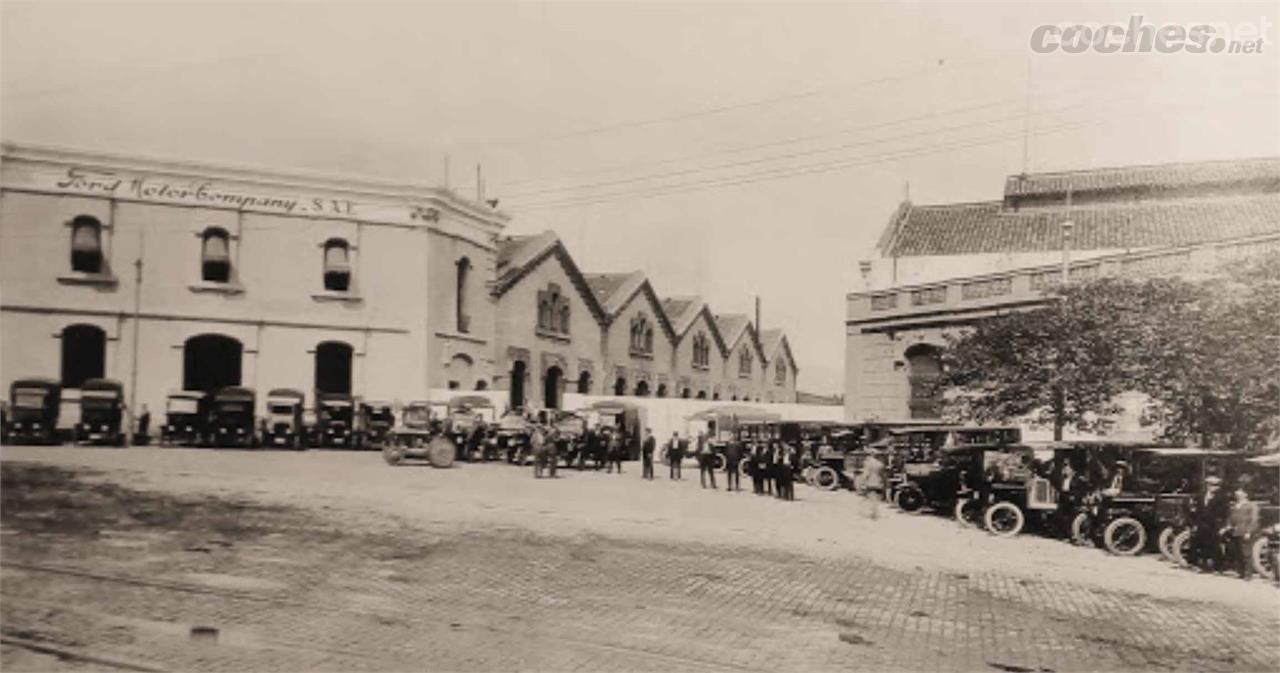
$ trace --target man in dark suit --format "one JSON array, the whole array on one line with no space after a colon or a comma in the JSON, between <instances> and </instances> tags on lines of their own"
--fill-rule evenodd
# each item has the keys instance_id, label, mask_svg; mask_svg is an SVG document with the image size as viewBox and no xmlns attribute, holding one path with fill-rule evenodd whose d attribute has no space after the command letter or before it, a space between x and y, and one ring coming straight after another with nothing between
<instances>
[{"instance_id":1,"label":"man in dark suit","mask_svg":"<svg viewBox=\"0 0 1280 673\"><path fill-rule=\"evenodd\" d=\"M653 460L656 447L656 441L652 434L652 430L646 429L645 434L645 438L642 444L642 451L643 471L642 478L650 480L654 479L654 467Z\"/></svg>"},{"instance_id":2,"label":"man in dark suit","mask_svg":"<svg viewBox=\"0 0 1280 673\"><path fill-rule=\"evenodd\" d=\"M674 432L667 446L667 455L669 463L669 479L676 480L682 479L681 466L683 455L681 440L677 432Z\"/></svg>"},{"instance_id":3,"label":"man in dark suit","mask_svg":"<svg viewBox=\"0 0 1280 673\"><path fill-rule=\"evenodd\" d=\"M724 455L726 463L725 467L726 475L726 491L740 491L740 463L743 457L743 453L742 444L735 438L727 442L724 447Z\"/></svg>"}]
</instances>

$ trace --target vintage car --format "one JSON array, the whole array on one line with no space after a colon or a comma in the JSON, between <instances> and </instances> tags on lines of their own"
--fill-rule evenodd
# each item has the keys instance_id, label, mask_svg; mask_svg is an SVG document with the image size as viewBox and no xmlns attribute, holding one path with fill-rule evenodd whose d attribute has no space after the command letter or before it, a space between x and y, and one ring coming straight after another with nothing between
<instances>
[{"instance_id":1,"label":"vintage car","mask_svg":"<svg viewBox=\"0 0 1280 673\"><path fill-rule=\"evenodd\" d=\"M864 468L868 458L874 455L883 464L886 459L886 452L882 441L892 426L880 423L864 423L860 424L832 424L821 433L812 452L812 468L806 476L806 481L819 488L826 490L836 490L840 488L859 489L864 486ZM874 488L883 488L882 483ZM882 443L874 448L878 441Z\"/></svg>"},{"instance_id":2,"label":"vintage car","mask_svg":"<svg viewBox=\"0 0 1280 673\"><path fill-rule=\"evenodd\" d=\"M585 415L570 411L557 411L551 421L551 425L564 441L566 449L559 455L559 459L563 461L566 467L571 467L578 462L586 448L585 446L588 421Z\"/></svg>"},{"instance_id":3,"label":"vintage car","mask_svg":"<svg viewBox=\"0 0 1280 673\"><path fill-rule=\"evenodd\" d=\"M483 395L460 395L449 399L447 406L447 419L445 423L445 431L450 440L454 442L459 459L468 460L478 459L483 446L469 447L469 441L474 431L478 428L482 431L488 426L496 422L496 410L491 400Z\"/></svg>"},{"instance_id":4,"label":"vintage car","mask_svg":"<svg viewBox=\"0 0 1280 673\"><path fill-rule=\"evenodd\" d=\"M912 477L926 477L935 470L940 456L939 452L945 448L969 445L1000 445L1021 442L1021 430L1016 427L990 426L917 425L890 428L870 447L885 452L884 489L885 498L894 504L898 504L898 492ZM909 496L906 502L908 506L920 504L913 496Z\"/></svg>"},{"instance_id":5,"label":"vintage car","mask_svg":"<svg viewBox=\"0 0 1280 673\"><path fill-rule=\"evenodd\" d=\"M305 405L305 393L295 389L282 388L269 390L266 400L266 416L264 420L263 443L269 446L280 446L297 449L305 449L307 445L306 429L303 423L303 412Z\"/></svg>"},{"instance_id":6,"label":"vintage car","mask_svg":"<svg viewBox=\"0 0 1280 673\"><path fill-rule=\"evenodd\" d=\"M15 443L55 444L59 441L57 427L61 398L61 384L56 380L44 378L26 378L13 381L10 390L10 403L8 413L7 426L4 430L4 443Z\"/></svg>"},{"instance_id":7,"label":"vintage car","mask_svg":"<svg viewBox=\"0 0 1280 673\"><path fill-rule=\"evenodd\" d=\"M621 432L629 443L625 446L627 459L638 460L641 442L647 424L647 417L645 409L634 404L620 400L604 400L596 402L589 408L590 414L598 418L598 429L612 428L614 432Z\"/></svg>"},{"instance_id":8,"label":"vintage car","mask_svg":"<svg viewBox=\"0 0 1280 673\"><path fill-rule=\"evenodd\" d=\"M81 417L75 428L75 441L79 443L124 446L126 442L126 434L122 426L124 401L123 394L123 386L120 382L109 379L89 379L82 384L80 401Z\"/></svg>"},{"instance_id":9,"label":"vintage car","mask_svg":"<svg viewBox=\"0 0 1280 673\"><path fill-rule=\"evenodd\" d=\"M1251 498L1259 502L1260 526L1251 547L1251 561L1254 571L1265 577L1277 578L1276 570L1280 557L1280 452L1248 459L1243 466L1242 472L1247 475Z\"/></svg>"},{"instance_id":10,"label":"vintage car","mask_svg":"<svg viewBox=\"0 0 1280 673\"><path fill-rule=\"evenodd\" d=\"M396 420L392 404L384 401L369 401L360 404L356 432L361 444L356 448L379 450L386 445L390 432L394 428Z\"/></svg>"},{"instance_id":11,"label":"vintage car","mask_svg":"<svg viewBox=\"0 0 1280 673\"><path fill-rule=\"evenodd\" d=\"M383 458L390 465L400 465L407 459L426 459L434 467L450 467L454 462L457 453L453 442L444 436L442 414L447 414L447 407L433 402L415 401L406 405L402 410L398 424L388 433L387 440L382 449Z\"/></svg>"},{"instance_id":12,"label":"vintage car","mask_svg":"<svg viewBox=\"0 0 1280 673\"><path fill-rule=\"evenodd\" d=\"M344 393L335 393L317 392L315 396L316 418L316 426L314 430L315 446L323 448L353 448L357 442L355 430L355 402L351 395Z\"/></svg>"},{"instance_id":13,"label":"vintage car","mask_svg":"<svg viewBox=\"0 0 1280 673\"><path fill-rule=\"evenodd\" d=\"M782 416L753 407L722 405L703 410L686 418L686 432L688 436L696 436L699 432L705 433L716 456L715 465L716 469L723 469L725 465L724 451L730 441L742 441L744 436L754 436L760 434L762 423L779 423Z\"/></svg>"},{"instance_id":14,"label":"vintage car","mask_svg":"<svg viewBox=\"0 0 1280 673\"><path fill-rule=\"evenodd\" d=\"M956 519L963 523L979 523L991 533L1005 537L1017 535L1030 525L1041 530L1049 530L1054 516L1059 512L1059 494L1052 481L1055 452L1052 446L1031 446L1020 444L1003 444L990 446L958 446L944 449L944 461L958 477L956 483L958 489L953 499L952 510Z\"/></svg>"},{"instance_id":15,"label":"vintage car","mask_svg":"<svg viewBox=\"0 0 1280 673\"><path fill-rule=\"evenodd\" d=\"M499 419L494 430L494 438L498 451L504 455L508 463L524 464L530 456L529 447L530 436L534 425L524 414L518 411L510 411Z\"/></svg>"},{"instance_id":16,"label":"vintage car","mask_svg":"<svg viewBox=\"0 0 1280 673\"><path fill-rule=\"evenodd\" d=\"M166 398L165 415L165 422L161 427L160 444L167 446L197 446L202 442L207 430L208 412L212 399L212 394L200 391L183 390L170 392Z\"/></svg>"},{"instance_id":17,"label":"vintage car","mask_svg":"<svg viewBox=\"0 0 1280 673\"><path fill-rule=\"evenodd\" d=\"M206 431L208 436L207 443L219 447L239 447L250 448L258 446L256 432L255 412L256 394L252 388L237 386L228 386L218 390L213 394L210 406L210 418Z\"/></svg>"},{"instance_id":18,"label":"vintage car","mask_svg":"<svg viewBox=\"0 0 1280 673\"><path fill-rule=\"evenodd\" d=\"M1223 475L1229 463L1239 461L1239 453L1231 451L1158 446L1137 448L1130 451L1128 460L1120 464L1125 470L1112 470L1111 479L1100 493L1088 527L1095 541L1112 553L1120 555L1135 555L1147 549L1150 542L1159 538L1163 529L1168 529L1167 538L1184 522L1181 517L1192 496L1200 491L1204 478L1211 474ZM1173 543L1166 538L1166 545L1171 557Z\"/></svg>"}]
</instances>

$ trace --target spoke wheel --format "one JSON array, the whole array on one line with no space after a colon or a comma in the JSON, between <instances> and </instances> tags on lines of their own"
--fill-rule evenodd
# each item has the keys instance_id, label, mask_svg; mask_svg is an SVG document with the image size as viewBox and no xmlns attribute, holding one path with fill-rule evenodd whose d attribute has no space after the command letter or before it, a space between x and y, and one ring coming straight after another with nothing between
<instances>
[{"instance_id":1,"label":"spoke wheel","mask_svg":"<svg viewBox=\"0 0 1280 673\"><path fill-rule=\"evenodd\" d=\"M1088 512L1078 512L1073 518L1071 524L1071 540L1073 544L1081 546L1092 546L1093 542L1093 518Z\"/></svg>"},{"instance_id":2,"label":"spoke wheel","mask_svg":"<svg viewBox=\"0 0 1280 673\"><path fill-rule=\"evenodd\" d=\"M983 516L984 527L990 532L1001 537L1012 537L1020 533L1025 524L1025 517L1021 509L1012 503L1006 502L997 502L986 509Z\"/></svg>"},{"instance_id":3,"label":"spoke wheel","mask_svg":"<svg viewBox=\"0 0 1280 673\"><path fill-rule=\"evenodd\" d=\"M925 504L925 499L924 494L917 488L909 487L900 490L896 497L897 504L901 510L908 512L915 512L923 508Z\"/></svg>"},{"instance_id":4,"label":"spoke wheel","mask_svg":"<svg viewBox=\"0 0 1280 673\"><path fill-rule=\"evenodd\" d=\"M1173 554L1172 543L1176 533L1176 529L1171 525L1165 525L1159 532L1157 538L1157 545L1163 559L1171 562L1175 560Z\"/></svg>"},{"instance_id":5,"label":"spoke wheel","mask_svg":"<svg viewBox=\"0 0 1280 673\"><path fill-rule=\"evenodd\" d=\"M1254 571L1265 578L1270 579L1276 579L1276 548L1269 536L1262 534L1252 544L1250 548L1250 558Z\"/></svg>"},{"instance_id":6,"label":"spoke wheel","mask_svg":"<svg viewBox=\"0 0 1280 673\"><path fill-rule=\"evenodd\" d=\"M1190 565L1188 557L1191 547L1191 539L1192 531L1189 529L1184 529L1176 534L1170 544L1170 550L1172 559L1177 565L1185 567Z\"/></svg>"},{"instance_id":7,"label":"spoke wheel","mask_svg":"<svg viewBox=\"0 0 1280 673\"><path fill-rule=\"evenodd\" d=\"M813 477L813 482L816 487L829 491L835 491L839 486L839 476L834 469L828 466L823 466L814 472Z\"/></svg>"},{"instance_id":8,"label":"spoke wheel","mask_svg":"<svg viewBox=\"0 0 1280 673\"><path fill-rule=\"evenodd\" d=\"M1128 556L1136 555L1142 551L1147 541L1147 535L1143 524L1132 517L1124 516L1111 521L1103 531L1103 542L1107 550L1114 554Z\"/></svg>"},{"instance_id":9,"label":"spoke wheel","mask_svg":"<svg viewBox=\"0 0 1280 673\"><path fill-rule=\"evenodd\" d=\"M954 517L961 525L968 527L974 527L980 525L982 516L982 508L980 503L976 499L967 498L956 501L953 511Z\"/></svg>"}]
</instances>

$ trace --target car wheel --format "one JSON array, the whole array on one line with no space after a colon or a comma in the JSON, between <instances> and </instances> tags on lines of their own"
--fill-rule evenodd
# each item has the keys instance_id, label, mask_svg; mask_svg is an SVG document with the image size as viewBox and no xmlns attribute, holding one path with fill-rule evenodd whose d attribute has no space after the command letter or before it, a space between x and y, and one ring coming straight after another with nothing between
<instances>
[{"instance_id":1,"label":"car wheel","mask_svg":"<svg viewBox=\"0 0 1280 673\"><path fill-rule=\"evenodd\" d=\"M1270 536L1262 534L1250 545L1250 560L1254 571L1263 577L1269 579L1275 579L1275 568L1276 550L1271 543Z\"/></svg>"},{"instance_id":2,"label":"car wheel","mask_svg":"<svg viewBox=\"0 0 1280 673\"><path fill-rule=\"evenodd\" d=\"M724 455L720 454L715 454L713 459L714 461L714 469L717 471L721 471L725 469L727 465L727 460Z\"/></svg>"},{"instance_id":3,"label":"car wheel","mask_svg":"<svg viewBox=\"0 0 1280 673\"><path fill-rule=\"evenodd\" d=\"M900 490L896 496L896 502L899 508L906 512L916 512L923 508L926 503L925 495L918 488L908 487Z\"/></svg>"},{"instance_id":4,"label":"car wheel","mask_svg":"<svg viewBox=\"0 0 1280 673\"><path fill-rule=\"evenodd\" d=\"M401 463L404 457L404 451L398 447L391 447L389 446L383 450L382 454L385 462L390 465L397 465Z\"/></svg>"},{"instance_id":5,"label":"car wheel","mask_svg":"<svg viewBox=\"0 0 1280 673\"><path fill-rule=\"evenodd\" d=\"M1128 556L1136 555L1142 551L1147 541L1147 533L1142 523L1132 517L1122 516L1110 522L1103 531L1103 542L1106 549L1114 554Z\"/></svg>"},{"instance_id":6,"label":"car wheel","mask_svg":"<svg viewBox=\"0 0 1280 673\"><path fill-rule=\"evenodd\" d=\"M1009 502L998 502L986 508L983 514L983 522L987 531L1002 537L1013 537L1020 533L1025 524L1025 516L1020 508Z\"/></svg>"},{"instance_id":7,"label":"car wheel","mask_svg":"<svg viewBox=\"0 0 1280 673\"><path fill-rule=\"evenodd\" d=\"M837 490L839 486L839 475L834 469L828 466L823 466L814 471L813 477L813 484L818 488L829 491Z\"/></svg>"},{"instance_id":8,"label":"car wheel","mask_svg":"<svg viewBox=\"0 0 1280 673\"><path fill-rule=\"evenodd\" d=\"M750 471L752 462L750 458L744 458L739 461L739 469L741 474L750 475Z\"/></svg>"},{"instance_id":9,"label":"car wheel","mask_svg":"<svg viewBox=\"0 0 1280 673\"><path fill-rule=\"evenodd\" d=\"M1172 543L1177 531L1173 525L1166 525L1161 528L1157 536L1157 545L1163 559L1170 562L1174 561L1172 547Z\"/></svg>"},{"instance_id":10,"label":"car wheel","mask_svg":"<svg viewBox=\"0 0 1280 673\"><path fill-rule=\"evenodd\" d=\"M1189 566L1188 556L1191 546L1191 539L1192 531L1189 529L1185 529L1175 534L1170 544L1170 550L1173 561L1178 565L1185 567Z\"/></svg>"},{"instance_id":11,"label":"car wheel","mask_svg":"<svg viewBox=\"0 0 1280 673\"><path fill-rule=\"evenodd\" d=\"M982 508L981 504L978 500L971 498L967 498L956 501L953 510L954 517L963 527L975 527L981 525L982 513Z\"/></svg>"},{"instance_id":12,"label":"car wheel","mask_svg":"<svg viewBox=\"0 0 1280 673\"><path fill-rule=\"evenodd\" d=\"M450 467L454 462L457 451L453 442L446 438L437 436L428 442L427 447L427 452L429 461L433 467L442 468Z\"/></svg>"},{"instance_id":13,"label":"car wheel","mask_svg":"<svg viewBox=\"0 0 1280 673\"><path fill-rule=\"evenodd\" d=\"M1093 524L1092 516L1087 512L1078 512L1073 518L1071 524L1071 542L1076 545L1083 546L1091 546L1093 538L1092 530Z\"/></svg>"}]
</instances>

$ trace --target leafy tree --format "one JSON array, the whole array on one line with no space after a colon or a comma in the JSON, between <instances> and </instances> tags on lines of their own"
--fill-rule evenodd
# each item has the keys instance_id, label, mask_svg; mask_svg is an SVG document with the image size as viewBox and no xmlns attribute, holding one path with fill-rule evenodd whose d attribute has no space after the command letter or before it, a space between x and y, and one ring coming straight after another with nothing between
<instances>
[{"instance_id":1,"label":"leafy tree","mask_svg":"<svg viewBox=\"0 0 1280 673\"><path fill-rule=\"evenodd\" d=\"M1056 439L1068 425L1090 432L1105 432L1118 409L1113 400L1122 392L1138 390L1150 398L1144 420L1156 424L1163 439L1211 446L1262 447L1276 442L1280 429L1280 254L1272 254L1200 280L1170 277L1140 279L1109 277L1057 287L1050 302L1038 308L997 315L950 337L944 360L948 415L959 420L1007 422L1024 416L1053 428Z\"/></svg>"}]
</instances>

